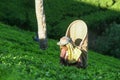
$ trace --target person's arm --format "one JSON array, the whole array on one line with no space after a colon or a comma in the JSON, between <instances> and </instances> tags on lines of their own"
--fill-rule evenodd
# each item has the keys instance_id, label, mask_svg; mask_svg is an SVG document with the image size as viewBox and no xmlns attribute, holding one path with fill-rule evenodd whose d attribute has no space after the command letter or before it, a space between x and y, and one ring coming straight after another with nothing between
<instances>
[{"instance_id":1,"label":"person's arm","mask_svg":"<svg viewBox=\"0 0 120 80\"><path fill-rule=\"evenodd\" d=\"M61 57L65 59L66 54L66 50L65 49L61 49L60 57Z\"/></svg>"},{"instance_id":2,"label":"person's arm","mask_svg":"<svg viewBox=\"0 0 120 80\"><path fill-rule=\"evenodd\" d=\"M65 60L69 59L68 58L68 53L66 51Z\"/></svg>"}]
</instances>

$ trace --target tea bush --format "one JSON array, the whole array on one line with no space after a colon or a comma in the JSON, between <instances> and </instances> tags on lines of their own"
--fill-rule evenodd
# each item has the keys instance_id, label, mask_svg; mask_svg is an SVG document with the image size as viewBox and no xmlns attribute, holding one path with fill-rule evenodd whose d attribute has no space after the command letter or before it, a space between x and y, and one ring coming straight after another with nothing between
<instances>
[{"instance_id":1,"label":"tea bush","mask_svg":"<svg viewBox=\"0 0 120 80\"><path fill-rule=\"evenodd\" d=\"M2 0L0 2L0 21L1 21L8 24L12 25L16 25L21 28L29 30L34 30L32 31L36 30L34 28L36 25L35 13L34 6L34 1L32 0L31 1L27 0L23 1L14 0L10 0L6 1Z\"/></svg>"},{"instance_id":2,"label":"tea bush","mask_svg":"<svg viewBox=\"0 0 120 80\"><path fill-rule=\"evenodd\" d=\"M64 66L59 64L59 52L60 54L59 47L56 45L57 41L56 40L50 39L48 41L49 46L47 50L40 50L38 44L32 40L32 36L35 34L32 32L21 30L12 25L12 27L4 24L0 23L0 66L0 80L74 80L72 79L79 80L115 80L120 79L120 62L119 60L112 57L104 56L95 52L89 50L88 56L89 58L88 63L88 67L85 69L79 69L73 66Z\"/></svg>"},{"instance_id":3,"label":"tea bush","mask_svg":"<svg viewBox=\"0 0 120 80\"><path fill-rule=\"evenodd\" d=\"M71 22L77 19L81 19L85 21L87 24L90 32L95 33L91 35L90 36L90 37L95 34L96 35L94 38L98 37L96 36L101 36L103 32L105 32L106 29L109 28L109 24L115 22L119 24L120 24L120 5L120 0L44 0L44 8L46 16L47 31L47 35L48 37L53 39L57 39L57 40L65 34L67 28ZM0 3L0 21L10 25L16 25L16 26L26 30L37 32L37 25L35 13L35 4L34 0L18 0L10 0L4 1L6 0L1 0ZM95 46L96 48L96 45L94 45L93 49L90 45L91 50L92 48L93 50ZM90 44L93 40L89 40Z\"/></svg>"},{"instance_id":4,"label":"tea bush","mask_svg":"<svg viewBox=\"0 0 120 80\"><path fill-rule=\"evenodd\" d=\"M120 30L120 25L119 24L115 24L115 23L111 25L110 28L106 29L106 31L102 34L104 35L100 37L96 40L95 44L96 43L95 51L96 50L100 52L105 54L114 56L120 58L120 44L119 43L120 39L120 35L119 37L120 33L119 34Z\"/></svg>"},{"instance_id":5,"label":"tea bush","mask_svg":"<svg viewBox=\"0 0 120 80\"><path fill-rule=\"evenodd\" d=\"M118 17L120 14L119 12L116 12L107 10L105 11L101 11L94 13L90 13L92 14L88 15L80 18L83 19L87 24L89 29L93 31L96 31L97 34L99 34L105 31L106 28L110 28L108 26L111 22L116 21L118 20L119 22L120 18Z\"/></svg>"},{"instance_id":6,"label":"tea bush","mask_svg":"<svg viewBox=\"0 0 120 80\"><path fill-rule=\"evenodd\" d=\"M110 0L102 0L98 1L94 0L58 0L44 0L44 6L45 10L46 18L47 25L49 29L48 28L48 33L52 32L51 31L55 30L60 26L57 26L63 23L63 21L70 20L70 21L76 19L82 19L86 21L90 30L94 30L98 29L98 27L102 24L103 26L110 23L114 21L118 21L120 20L118 16L120 16L119 11L120 11L119 6L119 0L114 0L116 1ZM37 31L37 26L35 12L35 5L33 0L31 1L27 0L23 1L19 1L13 0L7 1L1 0L0 3L0 21L7 23L7 24L16 25L24 29L30 30L33 31ZM57 36L53 35L55 36L52 35L52 39L53 38ZM65 33L58 31L63 34ZM57 37L60 37L58 34ZM51 36L50 34L47 35L50 36ZM70 25L66 23L65 23L65 24ZM66 25L65 28L67 27ZM104 28L106 28L105 26ZM62 29L61 27L60 29ZM96 30L98 31L100 30ZM54 26L54 29L53 28Z\"/></svg>"}]
</instances>

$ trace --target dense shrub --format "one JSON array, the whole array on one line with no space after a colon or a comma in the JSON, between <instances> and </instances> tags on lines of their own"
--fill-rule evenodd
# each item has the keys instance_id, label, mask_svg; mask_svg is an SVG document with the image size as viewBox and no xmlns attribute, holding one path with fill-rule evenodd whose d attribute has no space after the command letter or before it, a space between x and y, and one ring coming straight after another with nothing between
<instances>
[{"instance_id":1,"label":"dense shrub","mask_svg":"<svg viewBox=\"0 0 120 80\"><path fill-rule=\"evenodd\" d=\"M120 17L120 13L112 10L106 10L104 11L100 11L93 13L90 14L82 17L81 18L82 20L83 18L84 22L85 20L90 30L94 31L98 34L102 32L104 32L105 29L110 27L107 26L112 22L115 21L119 21L120 20L119 15Z\"/></svg>"},{"instance_id":2,"label":"dense shrub","mask_svg":"<svg viewBox=\"0 0 120 80\"><path fill-rule=\"evenodd\" d=\"M27 0L23 1L19 0L10 0L6 1L2 0L0 2L0 21L1 21L8 24L12 25L16 25L21 28L29 30L35 30L34 27L38 28L36 26L35 12L34 7L34 1L32 0L31 1Z\"/></svg>"},{"instance_id":3,"label":"dense shrub","mask_svg":"<svg viewBox=\"0 0 120 80\"><path fill-rule=\"evenodd\" d=\"M109 27L111 28L106 29L106 30L103 34L103 36L98 38L95 43L96 47L94 47L94 49L100 52L105 54L114 56L120 58L120 45L119 40L120 42L120 35L119 37L120 33L119 34L120 30L120 25L117 24L113 24Z\"/></svg>"},{"instance_id":4,"label":"dense shrub","mask_svg":"<svg viewBox=\"0 0 120 80\"><path fill-rule=\"evenodd\" d=\"M68 27L71 22L79 18L74 18L66 17L66 20L62 20L61 23L60 23L55 26L48 26L48 31L49 29L48 34L50 38L58 39L63 36L64 36ZM52 28L51 29L51 27L52 27ZM51 34L51 32L52 32L52 33Z\"/></svg>"},{"instance_id":5,"label":"dense shrub","mask_svg":"<svg viewBox=\"0 0 120 80\"><path fill-rule=\"evenodd\" d=\"M53 38L55 39L60 37L60 36L65 34L65 30L72 21L70 20L80 19L84 20L87 24L89 28L89 30L96 31L96 35L97 34L101 35L101 32L104 32L107 27L108 29L108 25L112 22L115 21L119 23L120 19L120 17L119 19L120 14L119 10L117 10L119 6L117 3L118 2L114 3L115 5L112 5L113 2L111 1L109 2L110 4L111 5L107 6L108 2L108 0L106 0L104 6L106 6L106 8L105 8L101 6L100 7L100 3L102 6L103 1L104 2L103 0L98 2L99 1L93 0L94 1L88 0L77 0L79 1L67 0L63 1L63 0L58 1L50 0L52 1L45 0L45 5L46 19L48 27L48 36ZM54 31L54 33L51 33L51 31ZM50 3L52 2L54 1L54 3ZM67 6L66 4L67 2ZM114 6L114 8L112 7ZM56 33L58 34L55 34Z\"/></svg>"},{"instance_id":6,"label":"dense shrub","mask_svg":"<svg viewBox=\"0 0 120 80\"><path fill-rule=\"evenodd\" d=\"M96 34L97 36L101 36L103 32L107 29L109 29L109 24L115 21L116 23L120 24L120 5L120 0L44 0L44 8L46 16L47 32L49 38L58 39L62 36L65 35L66 30L69 25L73 20L80 19L84 20L87 23L89 30ZM34 0L10 0L4 1L6 0L0 0L0 21L11 25L16 25L21 28L24 29L33 31L37 31L37 25L35 13L35 5ZM108 43L106 42L106 44L110 44ZM89 42L91 42L90 39ZM94 48L96 46L95 44Z\"/></svg>"},{"instance_id":7,"label":"dense shrub","mask_svg":"<svg viewBox=\"0 0 120 80\"><path fill-rule=\"evenodd\" d=\"M68 22L68 16L70 20L69 22L74 18L81 19L85 20L87 23L90 29L96 30L97 27L99 29L98 25L99 26L101 26L101 24L103 24L102 26L107 23L106 22L110 21L108 22L116 21L116 17L117 19L119 15L120 16L119 12L117 12L109 9L113 9L119 11L119 2L118 0L112 1L114 0L102 0L98 1L94 0L44 0L44 7L46 16L46 20L48 27L51 27L48 30L48 34L50 29L51 32L52 28L55 28L52 30L56 30L54 29L59 27L56 26L62 23L67 20ZM30 0L21 1L13 0L7 1L1 0L0 3L0 21L7 23L7 24L16 25L24 29L35 31L37 30L37 26L35 13L34 0L28 1ZM60 30L59 32L61 33ZM114 6L113 4L114 2ZM107 10L108 9L110 10ZM97 24L94 24L95 23Z\"/></svg>"},{"instance_id":8,"label":"dense shrub","mask_svg":"<svg viewBox=\"0 0 120 80\"><path fill-rule=\"evenodd\" d=\"M57 41L55 40L49 39L48 45L49 43L49 45L47 50L40 50L37 43L32 40L31 37L31 36L35 34L32 32L21 30L17 28L6 25L0 23L0 80L120 80L120 62L119 60L112 57L105 56L89 50L89 54L88 67L85 69L79 69L73 66L65 66L60 64L59 61L60 48L56 45Z\"/></svg>"}]
</instances>

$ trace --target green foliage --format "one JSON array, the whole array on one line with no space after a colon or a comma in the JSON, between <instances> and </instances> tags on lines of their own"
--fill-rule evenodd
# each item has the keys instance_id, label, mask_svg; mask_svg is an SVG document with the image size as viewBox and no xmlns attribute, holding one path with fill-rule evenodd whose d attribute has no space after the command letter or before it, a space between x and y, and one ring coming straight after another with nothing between
<instances>
[{"instance_id":1,"label":"green foliage","mask_svg":"<svg viewBox=\"0 0 120 80\"><path fill-rule=\"evenodd\" d=\"M111 25L110 28L106 29L106 30L103 35L104 36L99 37L96 41L96 46L98 47L95 47L95 51L96 50L100 52L105 54L114 56L120 58L120 44L119 43L120 39L120 35L119 37L120 33L119 34L120 30L120 25L114 23L114 24Z\"/></svg>"},{"instance_id":2,"label":"green foliage","mask_svg":"<svg viewBox=\"0 0 120 80\"><path fill-rule=\"evenodd\" d=\"M59 64L59 47L56 45L57 41L50 39L49 40L48 45L49 43L49 47L48 49L44 51L39 49L39 47L37 43L32 40L32 35L33 37L34 33L21 30L15 27L16 26L11 27L0 23L0 65L0 80L74 80L72 79L79 80L115 80L120 79L120 61L117 59L99 54L96 53L92 51L89 51L89 55L88 66L86 69L79 69L75 67L71 66L64 66Z\"/></svg>"},{"instance_id":3,"label":"green foliage","mask_svg":"<svg viewBox=\"0 0 120 80\"><path fill-rule=\"evenodd\" d=\"M71 21L72 22L71 20L81 19L85 21L86 22L88 26L90 31L96 31L96 34L101 34L101 32L104 32L107 27L108 29L108 25L112 22L114 21L119 22L120 20L119 15L120 17L120 11L118 7L119 7L118 3L120 3L117 1L113 2L112 0L108 1L110 0L99 0L101 1L91 0L60 0L55 1L53 0L51 1L45 0L45 5L46 19L48 27L48 36L51 38L57 39L63 35L65 34L65 30L63 29L67 29L67 28ZM51 33L51 31L54 31L54 33ZM53 15L55 16L52 16Z\"/></svg>"},{"instance_id":4,"label":"green foliage","mask_svg":"<svg viewBox=\"0 0 120 80\"><path fill-rule=\"evenodd\" d=\"M34 29L36 26L35 11L34 6L34 1L32 0L31 1L27 0L23 1L19 0L10 0L6 1L2 0L0 2L0 21L1 21L8 24L12 25L16 25L24 29L31 30L36 30Z\"/></svg>"},{"instance_id":5,"label":"green foliage","mask_svg":"<svg viewBox=\"0 0 120 80\"><path fill-rule=\"evenodd\" d=\"M87 24L89 29L96 32L98 34L104 32L106 28L109 28L109 24L114 21L119 21L120 19L118 16L120 16L120 13L119 12L109 11L111 10L107 10L105 11L101 11L94 13L89 14L91 15L83 16L82 18Z\"/></svg>"},{"instance_id":6,"label":"green foliage","mask_svg":"<svg viewBox=\"0 0 120 80\"><path fill-rule=\"evenodd\" d=\"M72 21L76 20L77 18L73 18L71 19L71 18L67 17L67 19L66 20L61 21L61 23L57 24L58 25L53 27L52 26L48 26L48 29L49 29L48 34L50 38L54 38L54 39L60 39L61 37L65 35L68 26L69 26L69 25ZM51 27L52 27L52 28ZM52 33L51 33L52 32Z\"/></svg>"},{"instance_id":7,"label":"green foliage","mask_svg":"<svg viewBox=\"0 0 120 80\"><path fill-rule=\"evenodd\" d=\"M105 30L109 28L109 24L115 22L119 24L120 22L120 5L120 0L44 0L44 8L46 17L47 31L47 36L50 38L54 39L58 39L64 35L65 35L66 30L70 23L75 20L77 19L81 19L85 21L87 23L89 30L96 34L97 36L101 36L105 31ZM35 13L35 4L34 0L12 0L4 1L6 0L1 0L0 3L0 21L6 23L6 24L15 25L23 29L29 30L32 31L37 31L37 25ZM90 44L92 41L89 40ZM96 45L93 46L96 47Z\"/></svg>"},{"instance_id":8,"label":"green foliage","mask_svg":"<svg viewBox=\"0 0 120 80\"><path fill-rule=\"evenodd\" d=\"M114 1L113 3L113 0L106 0L102 1L104 0L99 0L100 6L100 7L105 8L113 5Z\"/></svg>"},{"instance_id":9,"label":"green foliage","mask_svg":"<svg viewBox=\"0 0 120 80\"><path fill-rule=\"evenodd\" d=\"M120 1L118 0L44 0L44 8L46 16L47 27L48 29L48 36L52 38L60 37L62 34L63 36L65 31L62 31L61 29L66 28L65 29L69 26L62 25L63 23L69 25L68 22L71 22L71 20L80 19L84 19L87 24L90 30L95 31L96 31L97 28L98 33L101 26L106 26L106 24L108 24L114 21L120 21L119 17L120 15L119 11L120 11L119 7L120 7L119 3ZM0 21L7 23L7 24L16 25L24 29L35 31L37 30L37 26L35 14L34 0L29 1L29 0L22 1L12 0L8 1L2 0L0 2ZM60 35L51 34L50 35L51 31L57 32ZM103 27L101 31L103 32L104 31L106 27ZM60 29L60 30L61 31L57 31L57 29ZM62 26L59 26L60 25Z\"/></svg>"}]
</instances>

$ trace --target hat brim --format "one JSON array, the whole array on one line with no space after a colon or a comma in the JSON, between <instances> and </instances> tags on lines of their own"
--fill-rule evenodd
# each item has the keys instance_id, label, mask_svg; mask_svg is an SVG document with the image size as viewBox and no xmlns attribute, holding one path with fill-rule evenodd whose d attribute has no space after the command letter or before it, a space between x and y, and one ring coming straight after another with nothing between
<instances>
[{"instance_id":1,"label":"hat brim","mask_svg":"<svg viewBox=\"0 0 120 80\"><path fill-rule=\"evenodd\" d=\"M57 45L60 45L60 42L57 42Z\"/></svg>"},{"instance_id":2,"label":"hat brim","mask_svg":"<svg viewBox=\"0 0 120 80\"><path fill-rule=\"evenodd\" d=\"M58 42L57 45L66 45L68 43L64 43L64 44L60 42Z\"/></svg>"},{"instance_id":3,"label":"hat brim","mask_svg":"<svg viewBox=\"0 0 120 80\"><path fill-rule=\"evenodd\" d=\"M61 42L58 42L57 45L64 45L66 44L61 44Z\"/></svg>"}]
</instances>

